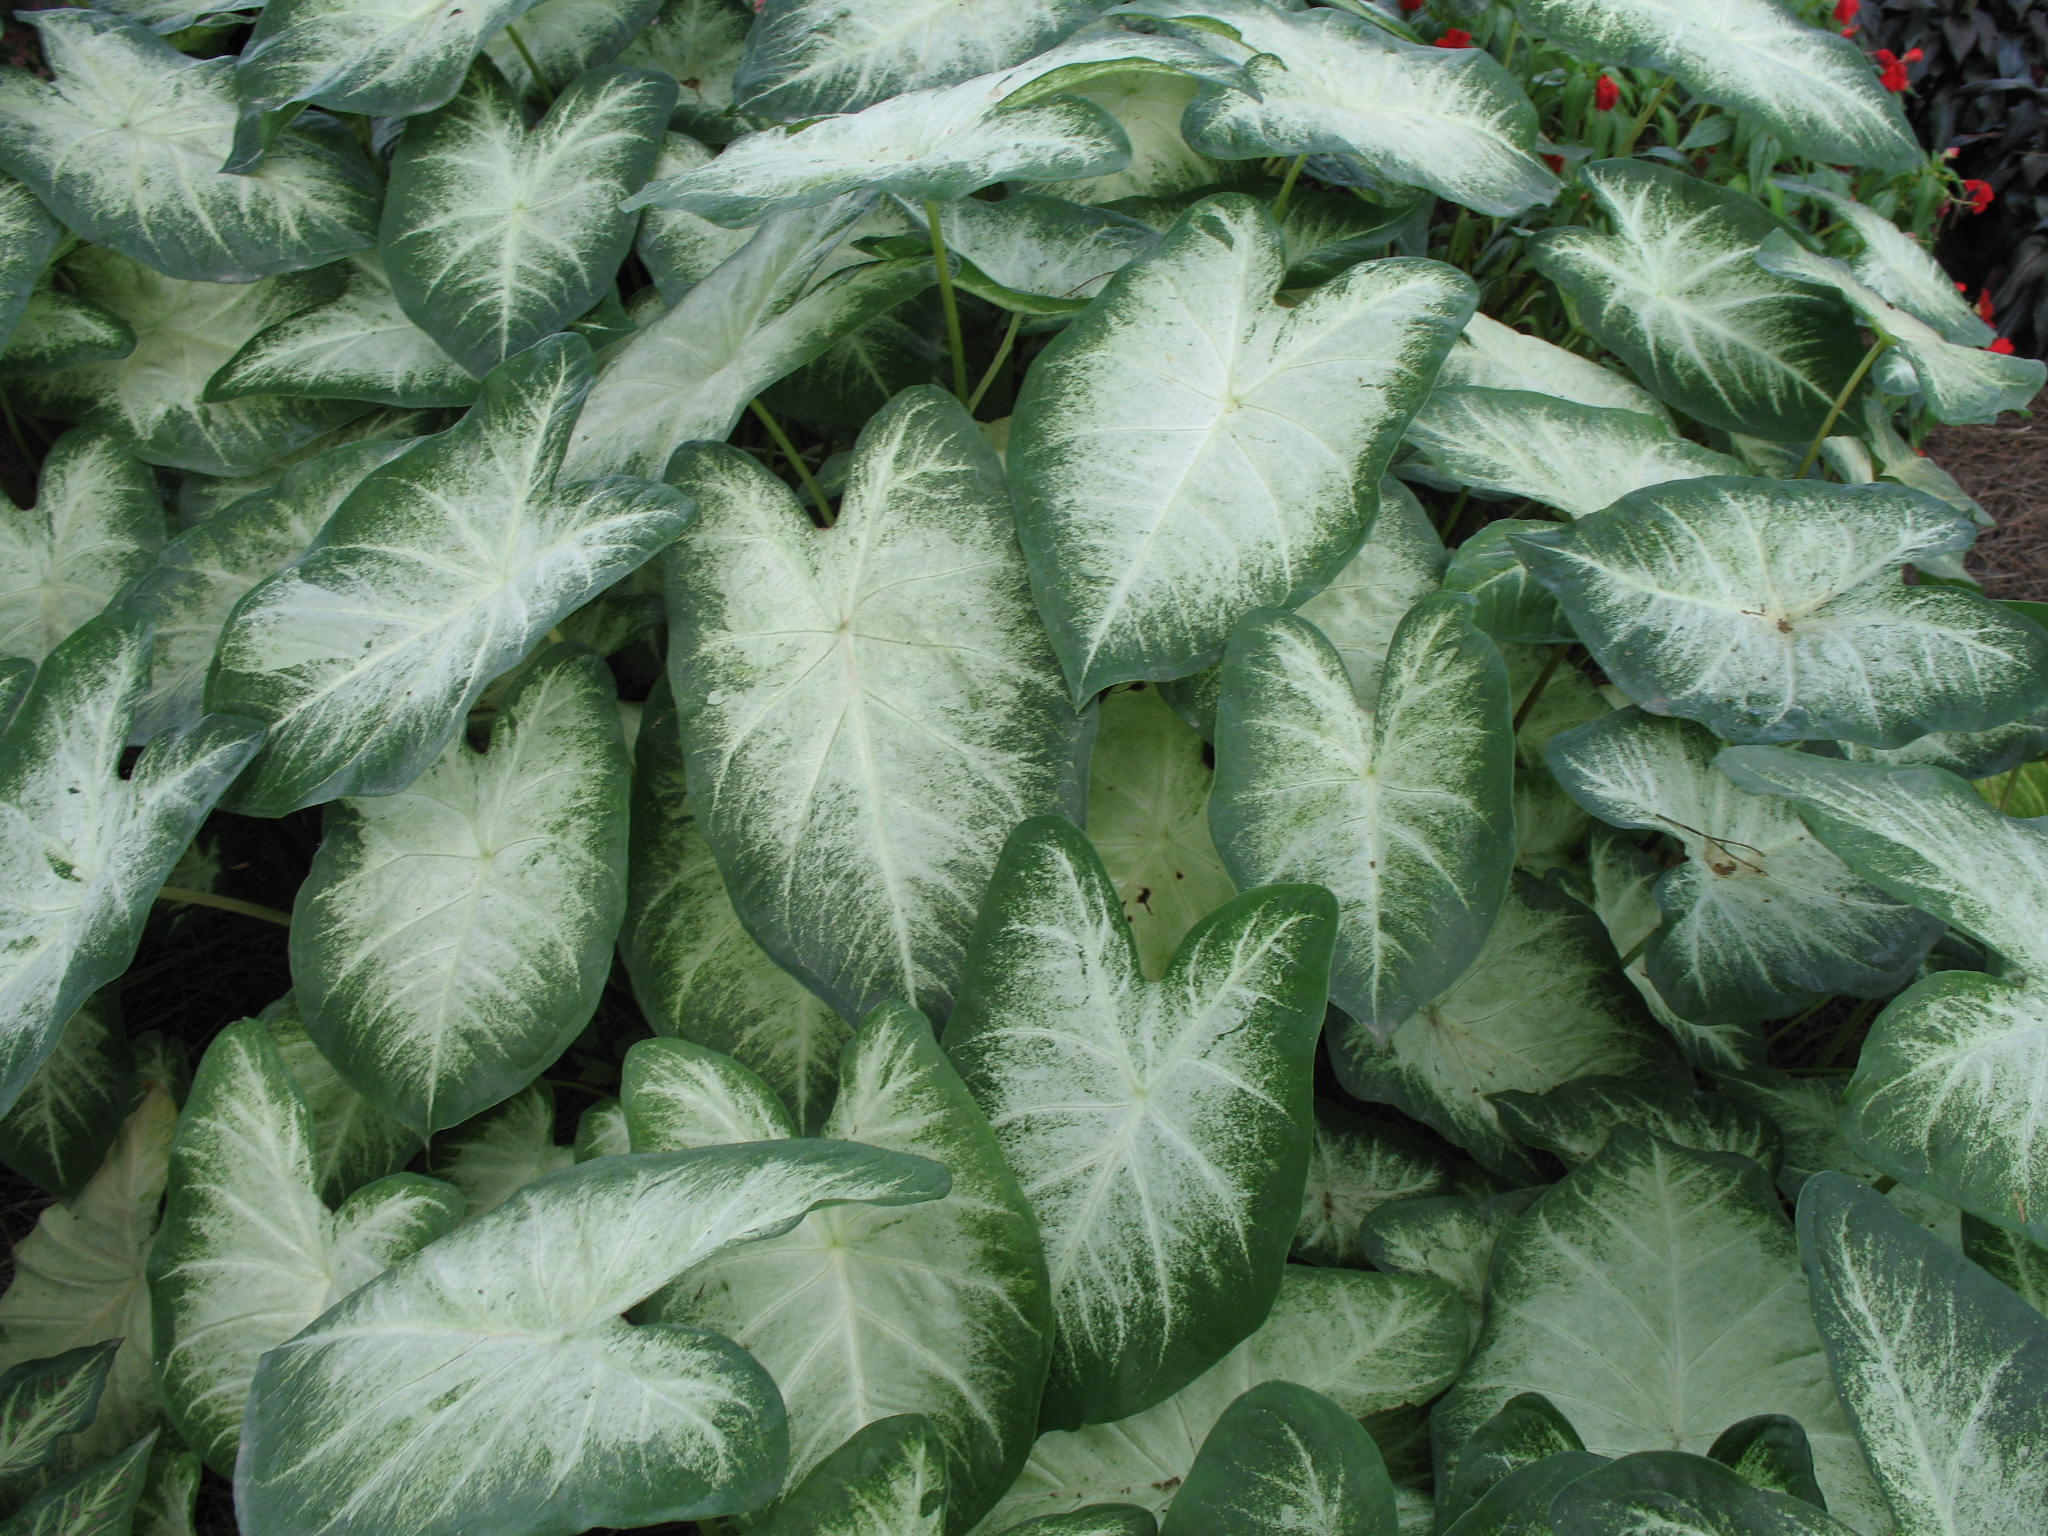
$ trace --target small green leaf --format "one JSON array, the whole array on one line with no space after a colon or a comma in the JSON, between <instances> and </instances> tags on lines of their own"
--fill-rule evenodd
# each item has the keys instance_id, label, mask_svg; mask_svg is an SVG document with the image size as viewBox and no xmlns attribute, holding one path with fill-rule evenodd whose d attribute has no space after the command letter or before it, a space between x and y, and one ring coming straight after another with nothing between
<instances>
[{"instance_id":1,"label":"small green leaf","mask_svg":"<svg viewBox=\"0 0 2048 1536\"><path fill-rule=\"evenodd\" d=\"M820 1461L785 1498L776 1503L749 1529L759 1536L941 1536L948 1526L947 1460L927 1418L912 1412L876 1420L855 1431L843 1444Z\"/></svg>"},{"instance_id":2,"label":"small green leaf","mask_svg":"<svg viewBox=\"0 0 2048 1536\"><path fill-rule=\"evenodd\" d=\"M156 1437L154 1431L121 1453L82 1469L41 1491L0 1527L0 1536L129 1536Z\"/></svg>"},{"instance_id":3,"label":"small green leaf","mask_svg":"<svg viewBox=\"0 0 2048 1536\"><path fill-rule=\"evenodd\" d=\"M1453 1525L1509 1478L1552 1457L1583 1451L1583 1442L1567 1417L1543 1394L1529 1391L1509 1399L1496 1413L1473 1431L1458 1459L1454 1474L1439 1491L1436 1503L1439 1526Z\"/></svg>"},{"instance_id":4,"label":"small green leaf","mask_svg":"<svg viewBox=\"0 0 2048 1536\"><path fill-rule=\"evenodd\" d=\"M1801 1424L1781 1414L1763 1414L1742 1421L1720 1434L1707 1456L1729 1467L1753 1487L1775 1491L1824 1509L1825 1500L1815 1476L1811 1445Z\"/></svg>"},{"instance_id":5,"label":"small green leaf","mask_svg":"<svg viewBox=\"0 0 2048 1536\"><path fill-rule=\"evenodd\" d=\"M1395 1492L1376 1444L1356 1419L1326 1396L1291 1382L1274 1381L1255 1386L1228 1406L1207 1435L1163 1522L1160 1536L1397 1536Z\"/></svg>"},{"instance_id":6,"label":"small green leaf","mask_svg":"<svg viewBox=\"0 0 2048 1536\"><path fill-rule=\"evenodd\" d=\"M63 228L28 188L10 177L0 177L0 352L8 348L16 328L43 278L44 271L62 238Z\"/></svg>"},{"instance_id":7,"label":"small green leaf","mask_svg":"<svg viewBox=\"0 0 2048 1536\"><path fill-rule=\"evenodd\" d=\"M61 1439L86 1428L93 1419L121 1342L112 1339L75 1348L49 1358L24 1361L0 1375L0 1496L15 1491L57 1456Z\"/></svg>"}]
</instances>

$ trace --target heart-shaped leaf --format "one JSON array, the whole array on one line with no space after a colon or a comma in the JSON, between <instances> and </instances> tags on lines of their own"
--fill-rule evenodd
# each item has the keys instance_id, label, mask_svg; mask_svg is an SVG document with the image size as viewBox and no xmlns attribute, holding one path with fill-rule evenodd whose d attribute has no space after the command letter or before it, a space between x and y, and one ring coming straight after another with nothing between
<instances>
[{"instance_id":1,"label":"heart-shaped leaf","mask_svg":"<svg viewBox=\"0 0 2048 1536\"><path fill-rule=\"evenodd\" d=\"M38 661L110 602L116 593L152 562L165 537L165 521L153 474L106 436L80 430L64 434L51 448L41 467L34 506L18 509L0 492L0 654Z\"/></svg>"},{"instance_id":2,"label":"heart-shaped leaf","mask_svg":"<svg viewBox=\"0 0 2048 1536\"><path fill-rule=\"evenodd\" d=\"M1131 263L1035 361L1016 407L1009 462L1021 505L1019 528L1039 602L1077 700L1118 681L1181 676L1218 658L1232 626L1252 607L1298 603L1337 576L1369 528L1381 472L1473 303L1470 282L1439 264L1399 259L1359 264L1288 309L1273 300L1286 266L1277 230L1263 208L1248 198L1227 195L1195 205L1150 254Z\"/></svg>"},{"instance_id":3,"label":"heart-shaped leaf","mask_svg":"<svg viewBox=\"0 0 2048 1536\"><path fill-rule=\"evenodd\" d=\"M1775 1177L1782 1162L1782 1137L1776 1126L1759 1112L1724 1096L1696 1091L1689 1085L1668 1080L1648 1082L1611 1077L1580 1078L1539 1095L1510 1090L1489 1096L1507 1131L1525 1146L1552 1152L1569 1168L1597 1156L1618 1126L1629 1125L1686 1149L1746 1155Z\"/></svg>"},{"instance_id":4,"label":"heart-shaped leaf","mask_svg":"<svg viewBox=\"0 0 2048 1536\"><path fill-rule=\"evenodd\" d=\"M991 879L946 1046L990 1120L1043 1229L1058 1324L1045 1423L1109 1422L1149 1406L1179 1389L1245 1337L1270 1304L1293 1232L1308 1155L1313 1046L1324 1006L1335 915L1328 893L1298 886L1269 887L1240 896L1194 927L1157 983L1145 982L1113 886L1085 836L1059 818L1039 818L1016 829Z\"/></svg>"},{"instance_id":5,"label":"heart-shaped leaf","mask_svg":"<svg viewBox=\"0 0 2048 1536\"><path fill-rule=\"evenodd\" d=\"M1328 1397L1292 1382L1274 1380L1254 1387L1230 1404L1209 1432L1167 1512L1160 1536L1396 1536L1398 1525L1394 1490L1377 1445L1353 1416Z\"/></svg>"}]
</instances>

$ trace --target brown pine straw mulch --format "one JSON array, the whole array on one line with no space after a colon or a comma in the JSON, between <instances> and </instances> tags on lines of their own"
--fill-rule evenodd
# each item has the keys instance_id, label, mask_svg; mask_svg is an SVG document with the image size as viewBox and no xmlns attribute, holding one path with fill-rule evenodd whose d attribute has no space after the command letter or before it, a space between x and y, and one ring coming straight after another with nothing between
<instances>
[{"instance_id":1,"label":"brown pine straw mulch","mask_svg":"<svg viewBox=\"0 0 2048 1536\"><path fill-rule=\"evenodd\" d=\"M1988 597L2048 602L2048 392L2037 398L2031 418L2009 413L1991 425L1944 427L1929 435L1925 445L1931 457L1949 471L1999 525L1981 535L1966 564L1982 585Z\"/></svg>"}]
</instances>

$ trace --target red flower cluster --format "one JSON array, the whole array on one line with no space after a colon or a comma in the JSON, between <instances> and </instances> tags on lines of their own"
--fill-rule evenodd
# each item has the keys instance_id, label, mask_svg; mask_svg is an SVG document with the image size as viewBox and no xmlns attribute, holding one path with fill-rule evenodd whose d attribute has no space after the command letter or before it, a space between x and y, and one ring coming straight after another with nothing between
<instances>
[{"instance_id":1,"label":"red flower cluster","mask_svg":"<svg viewBox=\"0 0 2048 1536\"><path fill-rule=\"evenodd\" d=\"M1594 86L1593 100L1596 111L1605 112L1613 110L1619 102L1620 92L1618 85L1609 75L1603 73L1598 78Z\"/></svg>"},{"instance_id":2,"label":"red flower cluster","mask_svg":"<svg viewBox=\"0 0 2048 1536\"><path fill-rule=\"evenodd\" d=\"M1981 289L1976 305L1976 311L1982 320L1990 324L1994 319L1994 307L1992 297L1988 289Z\"/></svg>"},{"instance_id":3,"label":"red flower cluster","mask_svg":"<svg viewBox=\"0 0 2048 1536\"><path fill-rule=\"evenodd\" d=\"M1911 88L1906 65L1919 61L1924 55L1923 50L1917 47L1909 50L1902 58L1888 49L1879 49L1873 56L1881 71L1880 83L1886 90L1896 93L1902 93Z\"/></svg>"},{"instance_id":4,"label":"red flower cluster","mask_svg":"<svg viewBox=\"0 0 2048 1536\"><path fill-rule=\"evenodd\" d=\"M1411 14L1423 8L1427 0L1400 0L1400 7L1403 12Z\"/></svg>"},{"instance_id":5,"label":"red flower cluster","mask_svg":"<svg viewBox=\"0 0 2048 1536\"><path fill-rule=\"evenodd\" d=\"M1833 19L1842 26L1844 36L1853 35L1861 5L1861 0L1837 0L1832 12Z\"/></svg>"},{"instance_id":6,"label":"red flower cluster","mask_svg":"<svg viewBox=\"0 0 2048 1536\"><path fill-rule=\"evenodd\" d=\"M1995 191L1989 183L1980 179L1966 179L1962 185L1962 192L1969 199L1970 211L1974 214L1980 214L1988 208L1995 199Z\"/></svg>"},{"instance_id":7,"label":"red flower cluster","mask_svg":"<svg viewBox=\"0 0 2048 1536\"><path fill-rule=\"evenodd\" d=\"M1473 47L1473 34L1468 30L1454 27L1447 29L1435 42L1434 46L1447 49L1465 49Z\"/></svg>"},{"instance_id":8,"label":"red flower cluster","mask_svg":"<svg viewBox=\"0 0 2048 1536\"><path fill-rule=\"evenodd\" d=\"M1562 176L1565 170L1566 163L1562 154L1550 153L1544 153L1541 157L1554 174Z\"/></svg>"}]
</instances>

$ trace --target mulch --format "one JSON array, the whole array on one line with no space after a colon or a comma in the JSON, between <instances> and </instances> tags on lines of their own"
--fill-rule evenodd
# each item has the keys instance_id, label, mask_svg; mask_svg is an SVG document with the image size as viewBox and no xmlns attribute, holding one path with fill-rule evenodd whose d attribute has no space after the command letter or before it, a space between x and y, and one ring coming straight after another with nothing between
<instances>
[{"instance_id":1,"label":"mulch","mask_svg":"<svg viewBox=\"0 0 2048 1536\"><path fill-rule=\"evenodd\" d=\"M1991 425L1944 427L1929 435L1925 445L1931 456L1946 469L1999 525L1981 535L1966 565L1991 598L2048 602L2048 392L2035 401L2035 414L2028 418L2010 413Z\"/></svg>"}]
</instances>

